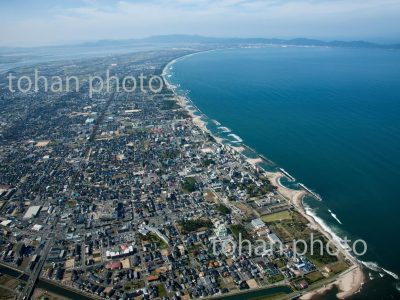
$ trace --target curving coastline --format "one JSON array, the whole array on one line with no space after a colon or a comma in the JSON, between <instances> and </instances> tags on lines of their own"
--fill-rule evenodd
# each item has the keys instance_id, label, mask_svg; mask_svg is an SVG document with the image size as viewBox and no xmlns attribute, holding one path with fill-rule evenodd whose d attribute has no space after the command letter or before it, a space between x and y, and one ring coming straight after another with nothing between
<instances>
[{"instance_id":1,"label":"curving coastline","mask_svg":"<svg viewBox=\"0 0 400 300\"><path fill-rule=\"evenodd\" d=\"M309 221L312 227L319 231L346 256L347 259L352 262L352 266L348 269L336 277L335 281L323 287L308 292L300 297L303 299L310 299L317 295L321 295L337 285L339 292L336 296L340 299L344 299L360 291L365 281L365 275L363 269L363 265L345 249L341 244L341 238L336 235L325 223L308 209L303 202L304 197L310 194L304 190L296 190L288 188L282 185L279 180L283 177L288 177L280 171L268 172L264 170L265 174L280 194L295 206L298 211ZM226 146L223 139L212 133L207 127L207 123L199 116L195 114L196 111L201 112L189 98L184 96L178 95L177 91L178 87L173 85L168 80L168 71L177 61L194 55L212 51L216 51L219 49L214 49L188 54L170 61L163 69L161 74L167 87L172 90L176 98L177 103L188 112L194 125L211 135L219 144ZM247 157L246 160L249 164L261 168L257 164L263 161L260 157L252 158ZM245 149L244 146L233 146L229 145L229 147L236 151L239 155L243 155L241 152Z\"/></svg>"}]
</instances>

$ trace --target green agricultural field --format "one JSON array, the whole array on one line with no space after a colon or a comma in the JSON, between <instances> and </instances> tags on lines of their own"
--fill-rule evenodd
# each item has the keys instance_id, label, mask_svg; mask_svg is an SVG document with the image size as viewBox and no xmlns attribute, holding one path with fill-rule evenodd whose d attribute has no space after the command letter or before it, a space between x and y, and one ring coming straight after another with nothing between
<instances>
[{"instance_id":1,"label":"green agricultural field","mask_svg":"<svg viewBox=\"0 0 400 300\"><path fill-rule=\"evenodd\" d=\"M311 284L315 282L324 278L324 277L319 271L315 271L315 272L310 273L304 276L308 283Z\"/></svg>"},{"instance_id":2,"label":"green agricultural field","mask_svg":"<svg viewBox=\"0 0 400 300\"><path fill-rule=\"evenodd\" d=\"M222 215L226 215L231 213L231 209L222 204L218 204L220 205L217 205L217 209L221 214Z\"/></svg>"},{"instance_id":3,"label":"green agricultural field","mask_svg":"<svg viewBox=\"0 0 400 300\"><path fill-rule=\"evenodd\" d=\"M239 224L240 225L230 225L232 226L230 228L232 233L238 241L239 238L239 233L241 233L241 237L243 241L243 239L252 240L252 236L251 235L244 226Z\"/></svg>"},{"instance_id":4,"label":"green agricultural field","mask_svg":"<svg viewBox=\"0 0 400 300\"><path fill-rule=\"evenodd\" d=\"M212 222L208 219L197 219L195 220L183 220L179 222L180 227L181 225L182 230L184 233L195 232L199 230L205 230L213 227Z\"/></svg>"},{"instance_id":5,"label":"green agricultural field","mask_svg":"<svg viewBox=\"0 0 400 300\"><path fill-rule=\"evenodd\" d=\"M336 263L329 266L329 267L335 275L336 274L341 273L343 271L349 268L349 266L346 262L342 261L337 263Z\"/></svg>"},{"instance_id":6,"label":"green agricultural field","mask_svg":"<svg viewBox=\"0 0 400 300\"><path fill-rule=\"evenodd\" d=\"M288 210L284 210L279 212L263 216L261 219L266 223L270 223L283 220L290 220L292 219L292 215L291 214Z\"/></svg>"},{"instance_id":7,"label":"green agricultural field","mask_svg":"<svg viewBox=\"0 0 400 300\"><path fill-rule=\"evenodd\" d=\"M128 282L125 284L124 289L125 291L129 291L139 289L145 287L145 282L142 280L138 280L140 281L132 281Z\"/></svg>"},{"instance_id":8,"label":"green agricultural field","mask_svg":"<svg viewBox=\"0 0 400 300\"><path fill-rule=\"evenodd\" d=\"M281 274L276 275L271 277L268 277L268 282L272 284L275 283L279 282L283 280L284 280L285 277Z\"/></svg>"},{"instance_id":9,"label":"green agricultural field","mask_svg":"<svg viewBox=\"0 0 400 300\"><path fill-rule=\"evenodd\" d=\"M151 242L156 243L156 244L160 249L164 249L168 248L168 245L160 238L155 234L154 233L150 233L144 238L147 240Z\"/></svg>"},{"instance_id":10,"label":"green agricultural field","mask_svg":"<svg viewBox=\"0 0 400 300\"><path fill-rule=\"evenodd\" d=\"M193 177L186 177L184 180L183 185L182 183L182 188L185 193L191 193L197 190L197 182L195 178Z\"/></svg>"},{"instance_id":11,"label":"green agricultural field","mask_svg":"<svg viewBox=\"0 0 400 300\"><path fill-rule=\"evenodd\" d=\"M157 287L158 293L158 297L161 298L165 297L167 293L165 288L164 284L160 283L162 284L158 284Z\"/></svg>"},{"instance_id":12,"label":"green agricultural field","mask_svg":"<svg viewBox=\"0 0 400 300\"><path fill-rule=\"evenodd\" d=\"M278 259L274 261L274 264L275 262L278 268L282 268L286 265L284 261L282 259Z\"/></svg>"}]
</instances>

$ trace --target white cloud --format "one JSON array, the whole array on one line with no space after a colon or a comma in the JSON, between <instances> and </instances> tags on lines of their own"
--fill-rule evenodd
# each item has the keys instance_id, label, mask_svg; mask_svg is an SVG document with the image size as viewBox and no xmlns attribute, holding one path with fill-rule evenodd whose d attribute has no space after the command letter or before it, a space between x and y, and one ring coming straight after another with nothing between
<instances>
[{"instance_id":1,"label":"white cloud","mask_svg":"<svg viewBox=\"0 0 400 300\"><path fill-rule=\"evenodd\" d=\"M74 7L63 8L60 4L40 13L35 12L23 18L7 18L3 23L0 38L1 45L19 45L48 44L88 40L132 38L163 34L199 34L211 36L244 36L289 37L346 38L391 38L400 37L400 2L396 0L355 0L351 1L337 0L305 0L289 1L271 0L267 1L253 0L223 0L219 1L205 0L180 0L124 1L112 2L87 0Z\"/></svg>"}]
</instances>

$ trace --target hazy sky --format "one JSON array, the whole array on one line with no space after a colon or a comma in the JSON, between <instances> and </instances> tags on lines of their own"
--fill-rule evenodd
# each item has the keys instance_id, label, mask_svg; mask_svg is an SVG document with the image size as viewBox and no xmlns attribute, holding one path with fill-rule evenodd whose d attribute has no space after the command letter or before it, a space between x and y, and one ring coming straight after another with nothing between
<instances>
[{"instance_id":1,"label":"hazy sky","mask_svg":"<svg viewBox=\"0 0 400 300\"><path fill-rule=\"evenodd\" d=\"M51 0L0 0L0 46L26 46L70 43L102 39L121 39L147 37L151 35L174 34L195 34L222 37L274 37L283 38L306 37L330 40L335 39L360 39L387 42L400 42L400 0L236 0L127 0L123 1L89 0L65 0L61 1Z\"/></svg>"}]
</instances>

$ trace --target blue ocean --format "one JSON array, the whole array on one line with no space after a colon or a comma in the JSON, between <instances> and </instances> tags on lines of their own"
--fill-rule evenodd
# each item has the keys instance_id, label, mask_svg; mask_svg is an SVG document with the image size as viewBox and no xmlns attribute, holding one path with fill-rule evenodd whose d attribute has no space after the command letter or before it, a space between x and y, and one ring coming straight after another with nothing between
<instances>
[{"instance_id":1,"label":"blue ocean","mask_svg":"<svg viewBox=\"0 0 400 300\"><path fill-rule=\"evenodd\" d=\"M265 168L282 167L299 181L322 196L322 202L311 199L305 201L309 211L314 214L339 237L347 236L351 240L364 239L369 247L367 253L359 259L365 263L366 282L361 292L353 296L352 299L400 299L399 282L396 278L400 271L400 234L400 198L398 189L400 177L400 51L376 49L307 47L266 47L220 50L197 54L178 60L169 71L170 81L177 86L181 93L186 93L208 124L209 129L235 145L245 144L273 162ZM325 294L324 299L335 299L334 293Z\"/></svg>"}]
</instances>

